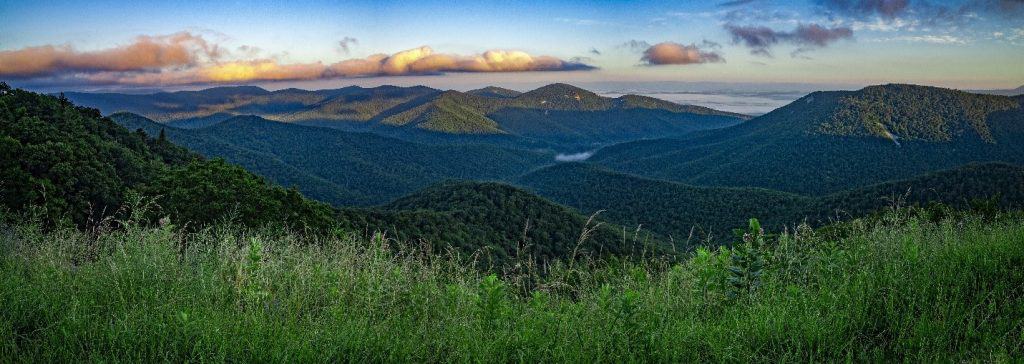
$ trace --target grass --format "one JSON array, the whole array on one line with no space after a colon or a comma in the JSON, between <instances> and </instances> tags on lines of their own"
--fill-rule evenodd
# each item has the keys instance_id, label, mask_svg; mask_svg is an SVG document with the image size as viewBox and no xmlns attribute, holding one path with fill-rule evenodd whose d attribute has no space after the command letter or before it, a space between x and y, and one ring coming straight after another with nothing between
<instances>
[{"instance_id":1,"label":"grass","mask_svg":"<svg viewBox=\"0 0 1024 364\"><path fill-rule=\"evenodd\" d=\"M391 240L348 237L314 239L270 230L243 230L227 226L187 234L173 227L129 227L92 236L72 229L43 231L28 224L7 225L0 233L0 361L238 361L539 362L958 361L1020 361L1024 356L1024 216L1008 215L991 220L969 215L935 222L896 212L879 219L854 221L833 235L800 228L770 240L759 251L765 264L753 293L730 298L731 250L699 250L682 263L654 260L642 262L585 261L537 267L524 264L495 275L471 269L463 257L426 255L411 249L394 249Z\"/></svg>"}]
</instances>

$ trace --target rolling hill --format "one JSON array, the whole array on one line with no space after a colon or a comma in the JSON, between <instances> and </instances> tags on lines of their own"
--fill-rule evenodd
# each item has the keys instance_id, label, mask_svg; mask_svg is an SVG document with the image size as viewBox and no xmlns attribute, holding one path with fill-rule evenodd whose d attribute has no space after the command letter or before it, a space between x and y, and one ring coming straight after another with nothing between
<instances>
[{"instance_id":1,"label":"rolling hill","mask_svg":"<svg viewBox=\"0 0 1024 364\"><path fill-rule=\"evenodd\" d=\"M698 132L683 137L630 142L607 147L596 152L590 160L615 170L656 178L703 186L757 187L802 194L822 195L897 179L903 179L933 171L953 168L972 162L998 161L1019 164L1024 161L1024 117L1019 98L972 94L955 90L909 85L870 86L859 91L815 92L779 109L741 124L721 129Z\"/></svg>"},{"instance_id":2,"label":"rolling hill","mask_svg":"<svg viewBox=\"0 0 1024 364\"><path fill-rule=\"evenodd\" d=\"M447 181L429 187L398 199L381 208L394 219L410 212L427 213L438 213L456 222L454 225L427 227L443 231L430 233L451 236L451 240L474 244L463 248L464 251L475 251L488 245L495 259L508 260L515 256L517 248L527 249L521 254L533 255L542 260L572 255L585 226L595 229L580 247L581 252L621 256L639 253L645 248L650 252L667 252L659 242L647 241L648 245L623 238L622 228L607 224L598 218L587 225L588 218L566 207L554 203L518 188L503 184L460 181ZM423 226L421 222L409 221L402 226Z\"/></svg>"},{"instance_id":3,"label":"rolling hill","mask_svg":"<svg viewBox=\"0 0 1024 364\"><path fill-rule=\"evenodd\" d=\"M489 145L434 145L418 144L368 133L357 133L269 121L255 116L238 116L202 129L181 129L171 128L134 114L118 113L110 117L130 129L140 128L153 135L164 131L168 139L208 157L220 157L285 186L296 186L307 196L338 206L381 204L436 182L447 179L507 180L538 166L553 162L550 154L507 149Z\"/></svg>"},{"instance_id":4,"label":"rolling hill","mask_svg":"<svg viewBox=\"0 0 1024 364\"><path fill-rule=\"evenodd\" d=\"M66 97L77 103L98 108L105 114L125 111L145 116L155 121L182 128L198 128L212 125L238 115L255 115L274 121L335 128L350 131L367 131L420 142L443 143L490 143L531 148L581 148L646 138L682 135L693 131L724 127L747 120L746 116L697 106L683 105L636 95L608 98L565 84L553 84L524 93L496 87L489 87L467 92L437 90L421 86L411 87L382 86L373 88L349 87L339 89L310 91L294 89L269 91L254 87L222 87L205 90L135 95L104 93L66 93Z\"/></svg>"},{"instance_id":5,"label":"rolling hill","mask_svg":"<svg viewBox=\"0 0 1024 364\"><path fill-rule=\"evenodd\" d=\"M609 221L625 226L641 226L657 234L671 237L678 243L684 240L696 242L711 236L713 242L722 242L732 237L731 229L744 227L749 217L757 217L770 230L777 231L797 223L806 222L818 226L838 220L862 216L899 203L910 205L924 205L935 202L959 208L967 207L972 201L996 197L1000 206L1006 208L1024 208L1024 168L1002 163L971 164L961 167L844 191L820 197L810 197L757 188L701 187L614 172L591 164L566 163L540 169L520 178L518 184L552 201L575 208L586 215L603 209L601 216Z\"/></svg>"},{"instance_id":6,"label":"rolling hill","mask_svg":"<svg viewBox=\"0 0 1024 364\"><path fill-rule=\"evenodd\" d=\"M304 199L298 192L272 185L240 168L217 161L207 161L161 137L153 138L142 132L133 132L100 115L97 110L75 106L66 100L10 88L0 82L0 182L0 200L5 218L28 213L47 227L66 223L97 230L116 220L141 217L155 219L170 216L172 222L181 226L199 226L234 217L238 224L251 227L269 225L325 231L336 224L331 209L326 205ZM140 196L152 199L139 206Z\"/></svg>"},{"instance_id":7,"label":"rolling hill","mask_svg":"<svg viewBox=\"0 0 1024 364\"><path fill-rule=\"evenodd\" d=\"M612 225L599 225L585 242L577 242L588 220L572 210L510 186L495 183L465 182L440 183L404 196L389 205L370 208L336 208L307 199L295 189L285 189L222 159L209 160L172 143L172 139L252 157L252 163L279 165L306 150L275 151L253 144L246 150L226 142L248 137L274 142L275 128L287 128L292 143L317 142L301 130L309 130L336 144L330 146L344 156L361 149L340 144L348 138L369 141L380 136L351 134L266 121L255 117L234 118L202 130L211 134L192 134L196 130L173 129L136 115L115 114L119 122L137 129L133 132L93 109L74 106L68 100L14 89L0 83L0 178L0 220L30 218L48 228L68 222L91 231L118 227L121 220L152 224L168 216L173 225L193 230L230 221L235 228L288 228L297 232L332 235L350 233L365 237L380 231L400 244L426 244L438 253L478 254L481 266L502 266L522 250L523 259L566 259L572 254L626 255L640 247L624 240ZM452 154L426 146L415 146L414 152L429 154L415 161L430 162L434 158L475 158L471 150L486 156L474 173L494 171L494 147L477 150L450 149ZM329 160L322 163L338 163L349 172L363 161ZM407 145L387 144L392 156L401 159ZM380 169L380 173L406 173L419 178L409 167L396 166L394 170ZM419 165L424 169L444 168L436 165ZM308 177L298 172L296 182Z\"/></svg>"}]
</instances>

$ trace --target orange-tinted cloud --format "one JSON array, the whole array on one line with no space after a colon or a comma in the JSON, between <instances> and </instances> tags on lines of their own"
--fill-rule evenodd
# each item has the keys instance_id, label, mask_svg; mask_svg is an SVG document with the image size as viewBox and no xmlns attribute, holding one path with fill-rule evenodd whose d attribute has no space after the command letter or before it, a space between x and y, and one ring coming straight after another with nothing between
<instances>
[{"instance_id":1,"label":"orange-tinted cloud","mask_svg":"<svg viewBox=\"0 0 1024 364\"><path fill-rule=\"evenodd\" d=\"M547 56L534 56L521 51L505 50L493 50L475 55L440 54L425 46L398 52L391 55L379 54L327 64L322 62L304 63L286 63L267 58L229 60L222 48L189 33L179 33L170 36L154 37L140 37L130 45L93 52L78 52L68 46L59 47L47 46L0 52L0 77L9 77L68 83L79 81L92 84L168 85L214 83L236 83L254 81L310 80L333 78L433 74L451 72L507 72L589 70L595 67L576 61L567 61Z\"/></svg>"},{"instance_id":2,"label":"orange-tinted cloud","mask_svg":"<svg viewBox=\"0 0 1024 364\"><path fill-rule=\"evenodd\" d=\"M510 72L543 71L578 70L593 69L593 67L578 62L566 61L547 56L534 56L521 51L493 50L477 55L465 56L434 53L430 47L426 46L398 52L390 56L376 55L360 60L347 60L329 66L337 75L397 75L424 74L446 72Z\"/></svg>"},{"instance_id":3,"label":"orange-tinted cloud","mask_svg":"<svg viewBox=\"0 0 1024 364\"><path fill-rule=\"evenodd\" d=\"M649 65L678 65L723 62L725 61L717 52L701 50L697 45L685 45L672 42L662 42L649 47L643 53L641 60Z\"/></svg>"},{"instance_id":4,"label":"orange-tinted cloud","mask_svg":"<svg viewBox=\"0 0 1024 364\"><path fill-rule=\"evenodd\" d=\"M185 32L164 36L139 36L131 44L104 50L88 52L81 52L68 45L60 46L49 45L9 51L0 51L0 77L30 78L72 72L137 71L157 70L170 67L194 66L202 62L216 59L222 55L221 49L216 45L207 42L202 37Z\"/></svg>"}]
</instances>

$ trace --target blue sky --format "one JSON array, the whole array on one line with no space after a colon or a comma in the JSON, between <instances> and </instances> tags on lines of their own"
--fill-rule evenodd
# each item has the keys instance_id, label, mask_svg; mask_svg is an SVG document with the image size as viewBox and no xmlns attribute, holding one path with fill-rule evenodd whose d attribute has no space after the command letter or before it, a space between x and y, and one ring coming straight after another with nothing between
<instances>
[{"instance_id":1,"label":"blue sky","mask_svg":"<svg viewBox=\"0 0 1024 364\"><path fill-rule=\"evenodd\" d=\"M103 1L0 2L0 79L31 87L171 87L215 83L273 83L280 86L390 83L404 77L437 87L460 83L647 81L852 84L903 82L966 88L1010 88L1024 85L1024 3L1018 0L960 1L873 0L752 1L725 2L681 1L454 1L394 2L226 2L176 1L119 3ZM112 62L151 48L126 48L138 42L141 35L159 47L185 47L187 59L165 59L107 67ZM381 70L388 57L425 46L430 48L415 57L445 55L398 70ZM480 55L489 50L520 51L498 54L481 62ZM361 68L370 59L371 69L353 70L356 65L338 62L355 59ZM197 52L199 46L217 48L218 52ZM505 63L510 57L522 60L511 67ZM350 39L347 53L338 43Z\"/></svg>"}]
</instances>

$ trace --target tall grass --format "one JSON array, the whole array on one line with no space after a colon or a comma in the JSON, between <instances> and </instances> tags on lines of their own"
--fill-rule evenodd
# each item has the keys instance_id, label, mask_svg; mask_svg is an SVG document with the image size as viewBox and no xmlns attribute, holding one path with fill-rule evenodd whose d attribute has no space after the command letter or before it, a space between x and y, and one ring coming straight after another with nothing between
<instances>
[{"instance_id":1,"label":"tall grass","mask_svg":"<svg viewBox=\"0 0 1024 364\"><path fill-rule=\"evenodd\" d=\"M42 231L29 225L6 226L2 233L0 268L0 361L295 361L679 362L702 361L1011 361L1024 359L1024 218L1013 216L990 221L968 216L932 222L912 216L849 223L841 237L827 237L802 227L771 240L755 251L764 261L757 285L741 296L730 294L731 249L700 249L682 263L621 261L554 263L542 275L527 267L512 267L497 275L472 269L464 258L395 250L386 238L308 238L279 232L244 230L227 226L187 234L173 227L131 227L94 236L73 230Z\"/></svg>"}]
</instances>

